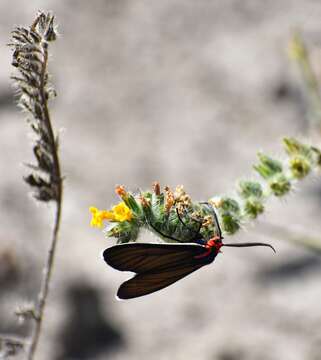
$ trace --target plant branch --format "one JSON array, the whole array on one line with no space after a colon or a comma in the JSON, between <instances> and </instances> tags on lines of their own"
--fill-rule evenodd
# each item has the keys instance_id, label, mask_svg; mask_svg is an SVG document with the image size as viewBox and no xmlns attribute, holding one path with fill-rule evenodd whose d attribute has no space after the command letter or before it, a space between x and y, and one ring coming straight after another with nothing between
<instances>
[{"instance_id":1,"label":"plant branch","mask_svg":"<svg viewBox=\"0 0 321 360\"><path fill-rule=\"evenodd\" d=\"M44 273L36 307L32 310L34 325L27 354L28 360L32 360L35 355L41 332L53 269L61 216L63 187L58 152L58 140L55 136L52 126L48 106L48 101L55 93L48 80L49 76L47 69L48 65L48 47L50 42L56 39L56 30L54 24L54 16L40 12L29 29L18 27L12 32L12 41L10 45L13 49L13 65L20 71L20 77L13 77L17 85L19 98L18 103L22 108L31 114L33 118L30 123L32 129L36 135L33 151L38 163L29 165L31 172L24 180L35 190L34 195L37 200L47 202L53 200L56 204L56 209L52 237L46 261L44 267Z\"/></svg>"},{"instance_id":2,"label":"plant branch","mask_svg":"<svg viewBox=\"0 0 321 360\"><path fill-rule=\"evenodd\" d=\"M313 130L314 126L316 125L320 131L321 127L321 100L319 87L319 83L316 75L311 63L309 50L306 45L300 32L299 31L295 31L292 36L289 48L290 56L297 64L300 70L306 90L307 95L309 104L308 105L310 112L308 115L308 118L310 127L309 131Z\"/></svg>"},{"instance_id":3,"label":"plant branch","mask_svg":"<svg viewBox=\"0 0 321 360\"><path fill-rule=\"evenodd\" d=\"M60 225L61 211L61 200L57 202L55 218L55 222L50 246L44 270L44 274L39 295L38 304L36 311L35 325L31 339L30 347L28 353L28 360L32 360L34 357L36 349L38 344L43 322L45 309L49 291L49 285L51 280L54 261L56 249L58 238L58 234ZM62 187L60 193L62 196Z\"/></svg>"},{"instance_id":4,"label":"plant branch","mask_svg":"<svg viewBox=\"0 0 321 360\"><path fill-rule=\"evenodd\" d=\"M51 280L57 243L60 224L62 205L62 182L60 166L58 155L55 150L53 153L54 174L57 181L57 197L55 219L51 242L44 269L44 273L38 300L38 305L36 311L36 322L31 339L28 355L28 360L33 360L41 332L45 309L49 291L49 285ZM46 69L48 58L48 52L46 47L45 51L44 62L41 79L41 98L44 104L44 120L49 131L49 136L53 147L56 147L53 130L51 125L50 116L47 104L44 84L45 80Z\"/></svg>"}]
</instances>

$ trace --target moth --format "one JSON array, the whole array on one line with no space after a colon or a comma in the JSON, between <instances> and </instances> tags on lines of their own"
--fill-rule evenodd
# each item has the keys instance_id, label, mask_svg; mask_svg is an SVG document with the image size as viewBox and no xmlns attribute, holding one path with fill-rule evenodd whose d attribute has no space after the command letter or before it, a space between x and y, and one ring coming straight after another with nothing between
<instances>
[{"instance_id":1,"label":"moth","mask_svg":"<svg viewBox=\"0 0 321 360\"><path fill-rule=\"evenodd\" d=\"M260 242L242 243L223 243L223 237L216 213L213 208L213 217L217 233L210 240L205 240L200 233L201 223L193 239L187 243L167 235L161 232L153 225L149 224L153 229L163 237L173 240L180 243L176 244L168 243L161 244L155 243L129 243L116 245L106 249L103 253L103 258L108 265L119 271L128 271L136 273L133 277L121 284L116 295L118 299L131 299L147 295L162 289L176 282L204 266L213 262L223 246L230 247L244 247L263 246L270 247L275 253L275 250L272 245ZM183 222L177 210L178 219L186 226L188 226Z\"/></svg>"}]
</instances>

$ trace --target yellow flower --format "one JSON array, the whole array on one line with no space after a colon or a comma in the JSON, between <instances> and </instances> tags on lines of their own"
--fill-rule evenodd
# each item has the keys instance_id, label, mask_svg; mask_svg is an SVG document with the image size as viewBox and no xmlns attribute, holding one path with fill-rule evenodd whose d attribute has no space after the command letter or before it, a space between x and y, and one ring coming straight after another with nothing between
<instances>
[{"instance_id":1,"label":"yellow flower","mask_svg":"<svg viewBox=\"0 0 321 360\"><path fill-rule=\"evenodd\" d=\"M122 202L112 208L112 212L115 220L120 222L129 221L132 219L132 211L128 208L124 202Z\"/></svg>"},{"instance_id":2,"label":"yellow flower","mask_svg":"<svg viewBox=\"0 0 321 360\"><path fill-rule=\"evenodd\" d=\"M124 204L126 203L122 202L113 207L111 211L101 210L100 210L95 207L90 207L89 210L92 214L92 217L90 225L93 227L96 227L101 228L103 225L103 220L115 221L120 222L129 221L133 218L132 211Z\"/></svg>"},{"instance_id":3,"label":"yellow flower","mask_svg":"<svg viewBox=\"0 0 321 360\"><path fill-rule=\"evenodd\" d=\"M95 207L90 207L89 210L92 213L92 217L90 225L93 227L96 227L101 228L103 224L103 220L114 220L115 218L114 214L112 212L104 210L99 210Z\"/></svg>"}]
</instances>

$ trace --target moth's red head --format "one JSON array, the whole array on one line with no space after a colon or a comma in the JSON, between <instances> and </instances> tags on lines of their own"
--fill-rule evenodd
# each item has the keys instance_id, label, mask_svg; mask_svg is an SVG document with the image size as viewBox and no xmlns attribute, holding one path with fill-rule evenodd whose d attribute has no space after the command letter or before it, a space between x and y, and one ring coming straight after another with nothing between
<instances>
[{"instance_id":1,"label":"moth's red head","mask_svg":"<svg viewBox=\"0 0 321 360\"><path fill-rule=\"evenodd\" d=\"M222 240L219 236L215 236L209 240L208 241L206 245L207 248L211 249L215 249L215 250L217 253L220 252L220 249L223 245Z\"/></svg>"}]
</instances>

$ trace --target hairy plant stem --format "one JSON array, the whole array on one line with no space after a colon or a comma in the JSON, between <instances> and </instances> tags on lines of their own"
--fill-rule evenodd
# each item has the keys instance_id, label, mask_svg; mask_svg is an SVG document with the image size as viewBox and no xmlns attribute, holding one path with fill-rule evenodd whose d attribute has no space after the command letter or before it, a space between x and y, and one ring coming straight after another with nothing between
<instances>
[{"instance_id":1,"label":"hairy plant stem","mask_svg":"<svg viewBox=\"0 0 321 360\"><path fill-rule=\"evenodd\" d=\"M48 56L47 46L44 46L44 60L41 75L41 85L40 87L41 91L40 95L44 106L44 117L43 119L49 132L49 137L52 145L54 181L57 187L56 211L55 216L54 225L51 242L48 253L44 269L44 273L38 298L38 302L35 309L35 324L30 342L30 346L27 353L27 359L30 360L34 359L41 332L45 309L49 292L49 288L52 275L54 261L60 224L62 205L62 194L63 190L61 173L59 160L57 152L57 147L50 119L50 115L48 110L47 101L45 90L45 78Z\"/></svg>"}]
</instances>

